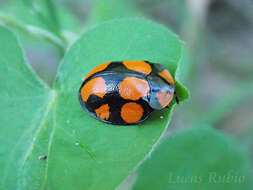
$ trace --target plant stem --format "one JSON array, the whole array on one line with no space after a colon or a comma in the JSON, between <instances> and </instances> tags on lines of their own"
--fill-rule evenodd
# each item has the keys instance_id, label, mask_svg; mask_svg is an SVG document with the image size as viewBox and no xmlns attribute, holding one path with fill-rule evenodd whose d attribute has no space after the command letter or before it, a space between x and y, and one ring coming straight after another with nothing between
<instances>
[{"instance_id":1,"label":"plant stem","mask_svg":"<svg viewBox=\"0 0 253 190\"><path fill-rule=\"evenodd\" d=\"M48 9L50 15L49 18L51 18L53 22L58 33L60 34L60 28L61 30L60 25L60 24L59 22L57 13L55 7L54 2L53 4L52 0L46 0L47 9Z\"/></svg>"},{"instance_id":2,"label":"plant stem","mask_svg":"<svg viewBox=\"0 0 253 190\"><path fill-rule=\"evenodd\" d=\"M31 0L23 0L24 3L29 10L37 17L41 24L43 24L47 29L48 30L53 33L59 38L60 38L64 41L65 40L61 34L60 28L60 24L59 24L56 12L55 7L52 1L50 0L44 0L44 4L46 5L46 9L48 10L49 15L45 15L43 10L41 10L40 6L37 6L37 4L35 1Z\"/></svg>"},{"instance_id":3,"label":"plant stem","mask_svg":"<svg viewBox=\"0 0 253 190\"><path fill-rule=\"evenodd\" d=\"M65 41L56 36L52 33L46 30L30 25L24 24L14 19L7 15L1 14L0 15L0 23L9 27L17 30L29 36L33 36L31 37L42 39L51 43L57 47L61 56L64 55L67 45Z\"/></svg>"}]
</instances>

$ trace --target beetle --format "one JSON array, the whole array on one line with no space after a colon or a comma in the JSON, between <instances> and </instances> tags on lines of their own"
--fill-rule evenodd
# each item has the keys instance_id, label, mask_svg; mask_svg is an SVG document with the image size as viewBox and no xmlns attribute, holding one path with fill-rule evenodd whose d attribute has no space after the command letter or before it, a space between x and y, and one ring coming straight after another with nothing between
<instances>
[{"instance_id":1,"label":"beetle","mask_svg":"<svg viewBox=\"0 0 253 190\"><path fill-rule=\"evenodd\" d=\"M160 64L147 61L114 61L112 62L107 62L97 66L87 74L79 90L78 96L81 105L84 110L93 117L101 121L112 124L121 125L130 125L137 124L147 119L150 114L153 110L159 110L168 107L174 96L175 92L175 83L173 78L169 71L165 67ZM177 96L175 97L177 102L178 102Z\"/></svg>"}]
</instances>

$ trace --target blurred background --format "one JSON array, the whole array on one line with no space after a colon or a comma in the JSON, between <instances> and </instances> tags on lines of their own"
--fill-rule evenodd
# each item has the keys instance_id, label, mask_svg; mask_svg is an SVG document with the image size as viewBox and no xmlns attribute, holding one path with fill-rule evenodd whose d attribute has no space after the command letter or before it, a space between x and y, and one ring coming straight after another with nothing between
<instances>
[{"instance_id":1,"label":"blurred background","mask_svg":"<svg viewBox=\"0 0 253 190\"><path fill-rule=\"evenodd\" d=\"M5 23L18 34L29 62L40 77L51 86L55 77L58 64L67 48L88 28L100 22L115 18L136 17L145 17L165 25L180 36L185 45L180 68L182 81L191 93L191 99L176 108L171 124L166 135L188 128L203 124L211 126L224 132L236 140L245 151L253 163L253 80L253 0L247 0L122 0L39 0L35 1L29 0L0 0L0 22ZM34 31L43 33L44 39L34 35ZM59 41L55 40L52 44L50 34L52 32ZM24 23L30 30L26 31L23 27ZM50 7L54 7L54 12ZM61 31L56 29L61 27Z\"/></svg>"}]
</instances>

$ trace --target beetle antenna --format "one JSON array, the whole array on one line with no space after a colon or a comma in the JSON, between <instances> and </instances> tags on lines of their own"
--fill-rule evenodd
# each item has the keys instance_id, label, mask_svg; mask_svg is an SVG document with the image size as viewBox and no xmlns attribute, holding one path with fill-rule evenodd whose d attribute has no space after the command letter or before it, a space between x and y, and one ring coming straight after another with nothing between
<instances>
[{"instance_id":1,"label":"beetle antenna","mask_svg":"<svg viewBox=\"0 0 253 190\"><path fill-rule=\"evenodd\" d=\"M179 104L179 100L177 96L175 98L177 104Z\"/></svg>"},{"instance_id":2,"label":"beetle antenna","mask_svg":"<svg viewBox=\"0 0 253 190\"><path fill-rule=\"evenodd\" d=\"M176 103L179 104L179 99L176 93L176 91L174 92Z\"/></svg>"}]
</instances>

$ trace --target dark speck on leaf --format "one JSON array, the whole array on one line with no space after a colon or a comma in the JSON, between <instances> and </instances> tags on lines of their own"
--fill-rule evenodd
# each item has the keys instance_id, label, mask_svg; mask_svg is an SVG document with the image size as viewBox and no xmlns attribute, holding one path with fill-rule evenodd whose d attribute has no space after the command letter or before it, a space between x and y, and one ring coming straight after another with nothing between
<instances>
[{"instance_id":1,"label":"dark speck on leaf","mask_svg":"<svg viewBox=\"0 0 253 190\"><path fill-rule=\"evenodd\" d=\"M40 155L38 158L38 160L46 160L47 158L47 156L45 155Z\"/></svg>"}]
</instances>

